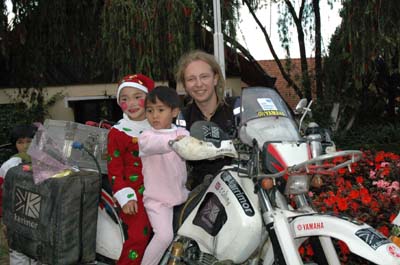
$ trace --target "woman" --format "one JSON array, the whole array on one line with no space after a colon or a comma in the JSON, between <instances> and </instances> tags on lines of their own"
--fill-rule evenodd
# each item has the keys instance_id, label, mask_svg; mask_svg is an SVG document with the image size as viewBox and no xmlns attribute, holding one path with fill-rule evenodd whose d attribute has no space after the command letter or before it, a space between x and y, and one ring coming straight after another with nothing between
<instances>
[{"instance_id":1,"label":"woman","mask_svg":"<svg viewBox=\"0 0 400 265\"><path fill-rule=\"evenodd\" d=\"M183 120L178 120L178 125L186 127L189 131L194 122L201 120L211 121L215 123L224 131L232 136L234 131L233 99L224 99L225 80L224 80L221 69L214 56L199 50L194 50L182 56L178 63L176 76L177 82L181 83L187 93L192 99L182 111ZM201 184L205 176L210 174L215 175L223 166L231 163L231 158L222 158L214 160L194 161L187 162L191 169L190 176L188 180L188 188L192 189Z\"/></svg>"}]
</instances>

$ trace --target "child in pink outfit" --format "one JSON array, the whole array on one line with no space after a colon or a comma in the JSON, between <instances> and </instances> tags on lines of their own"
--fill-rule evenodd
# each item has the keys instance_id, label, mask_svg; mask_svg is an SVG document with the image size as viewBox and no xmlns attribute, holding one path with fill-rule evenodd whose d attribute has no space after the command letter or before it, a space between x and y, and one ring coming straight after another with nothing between
<instances>
[{"instance_id":1,"label":"child in pink outfit","mask_svg":"<svg viewBox=\"0 0 400 265\"><path fill-rule=\"evenodd\" d=\"M146 249L142 261L142 265L157 265L160 261L165 251L173 239L173 207L186 201L189 193L185 186L187 175L186 164L184 160L175 153L168 143L171 140L175 140L190 135L186 129L176 127L172 122L179 112L179 99L175 90L171 88L163 86L158 86L148 94L145 101L146 116L152 128L143 132L139 137L139 148L143 166L142 172L144 177L144 184L145 188L143 201L154 233L153 237Z\"/></svg>"}]
</instances>

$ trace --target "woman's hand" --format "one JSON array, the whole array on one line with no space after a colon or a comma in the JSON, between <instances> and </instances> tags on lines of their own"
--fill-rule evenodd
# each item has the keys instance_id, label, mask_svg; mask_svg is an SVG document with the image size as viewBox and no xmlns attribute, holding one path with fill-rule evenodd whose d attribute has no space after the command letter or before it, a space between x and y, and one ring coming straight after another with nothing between
<instances>
[{"instance_id":1,"label":"woman's hand","mask_svg":"<svg viewBox=\"0 0 400 265\"><path fill-rule=\"evenodd\" d=\"M122 208L122 211L126 214L131 215L136 214L138 212L138 208L137 201L133 200L128 201Z\"/></svg>"}]
</instances>

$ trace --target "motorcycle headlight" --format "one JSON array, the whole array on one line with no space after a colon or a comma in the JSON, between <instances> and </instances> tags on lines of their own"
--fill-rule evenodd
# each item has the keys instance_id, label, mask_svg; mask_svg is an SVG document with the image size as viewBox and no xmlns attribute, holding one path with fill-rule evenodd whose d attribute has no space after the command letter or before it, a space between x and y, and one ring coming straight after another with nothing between
<instances>
[{"instance_id":1,"label":"motorcycle headlight","mask_svg":"<svg viewBox=\"0 0 400 265\"><path fill-rule=\"evenodd\" d=\"M306 175L293 175L288 178L287 183L285 189L285 194L288 195L296 195L305 193L309 191L310 183L310 177Z\"/></svg>"}]
</instances>

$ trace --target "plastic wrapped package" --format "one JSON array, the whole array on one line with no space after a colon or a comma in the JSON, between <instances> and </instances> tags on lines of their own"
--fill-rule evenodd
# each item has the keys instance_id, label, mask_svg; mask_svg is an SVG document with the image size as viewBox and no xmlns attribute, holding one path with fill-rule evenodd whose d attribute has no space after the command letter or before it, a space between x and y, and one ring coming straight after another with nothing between
<instances>
[{"instance_id":1,"label":"plastic wrapped package","mask_svg":"<svg viewBox=\"0 0 400 265\"><path fill-rule=\"evenodd\" d=\"M107 172L107 140L108 130L69 121L53 120L47 119L44 123L38 130L29 148L28 153L32 158L32 167L35 183L39 183L44 180L50 177L61 176L67 171L73 168L89 170L98 170L96 160L99 165L102 174ZM82 149L76 149L71 145L75 142L79 142L85 147L86 151ZM90 156L87 151L91 154Z\"/></svg>"}]
</instances>

